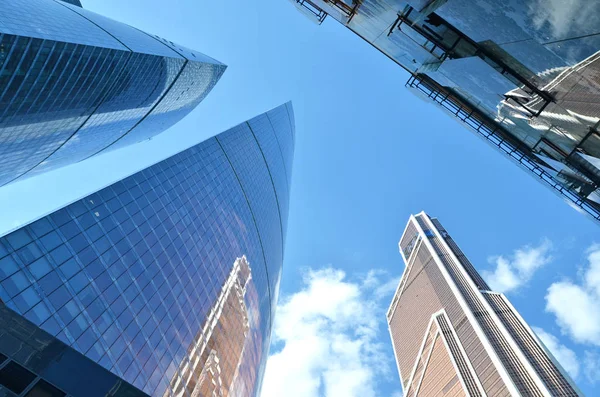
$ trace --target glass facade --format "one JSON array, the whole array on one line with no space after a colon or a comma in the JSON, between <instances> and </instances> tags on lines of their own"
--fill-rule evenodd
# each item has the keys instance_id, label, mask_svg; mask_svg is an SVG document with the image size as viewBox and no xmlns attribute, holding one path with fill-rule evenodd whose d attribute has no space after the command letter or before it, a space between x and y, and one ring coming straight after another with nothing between
<instances>
[{"instance_id":1,"label":"glass facade","mask_svg":"<svg viewBox=\"0 0 600 397\"><path fill-rule=\"evenodd\" d=\"M7 235L0 239L0 298L7 306L52 335L146 393L157 396L191 396L211 390L224 394L254 396L258 394L267 356L281 273L294 141L293 111L290 102L158 163Z\"/></svg>"},{"instance_id":2,"label":"glass facade","mask_svg":"<svg viewBox=\"0 0 600 397\"><path fill-rule=\"evenodd\" d=\"M490 291L488 286L437 219L433 219L423 212L411 217L399 245L406 268L387 314L387 319L405 396L467 395L472 396L524 396L573 397L582 395L574 383L504 296ZM440 346L441 352L436 352L435 342L439 338L443 339L445 347ZM450 356L453 360L445 360L444 356Z\"/></svg>"},{"instance_id":3,"label":"glass facade","mask_svg":"<svg viewBox=\"0 0 600 397\"><path fill-rule=\"evenodd\" d=\"M0 302L0 395L4 397L74 397L78 396L95 397L147 397L148 395L137 389L92 361L22 317L10 310Z\"/></svg>"},{"instance_id":4,"label":"glass facade","mask_svg":"<svg viewBox=\"0 0 600 397\"><path fill-rule=\"evenodd\" d=\"M594 0L582 0L574 4L543 0L512 0L501 3L489 0L291 0L313 17L325 13L347 26L413 75L407 86L461 120L518 163L549 185L564 198L594 218L600 221L600 89L598 83L600 61L600 3Z\"/></svg>"},{"instance_id":5,"label":"glass facade","mask_svg":"<svg viewBox=\"0 0 600 397\"><path fill-rule=\"evenodd\" d=\"M0 186L20 178L24 178L82 160L104 151L111 150L147 139L163 131L183 118L210 92L225 70L225 66L207 56L62 1L46 0L17 0L3 4L0 20Z\"/></svg>"},{"instance_id":6,"label":"glass facade","mask_svg":"<svg viewBox=\"0 0 600 397\"><path fill-rule=\"evenodd\" d=\"M81 0L61 0L68 3L74 5L81 7L82 7L82 5L80 1Z\"/></svg>"}]
</instances>

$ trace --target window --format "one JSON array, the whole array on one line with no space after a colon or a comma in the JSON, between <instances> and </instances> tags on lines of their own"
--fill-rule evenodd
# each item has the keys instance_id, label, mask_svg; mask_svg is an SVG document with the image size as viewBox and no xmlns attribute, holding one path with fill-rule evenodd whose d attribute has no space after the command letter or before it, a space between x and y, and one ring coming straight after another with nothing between
<instances>
[{"instance_id":1,"label":"window","mask_svg":"<svg viewBox=\"0 0 600 397\"><path fill-rule=\"evenodd\" d=\"M35 278L39 280L51 271L52 267L48 261L45 257L41 257L41 258L29 265L29 269L32 274Z\"/></svg>"},{"instance_id":2,"label":"window","mask_svg":"<svg viewBox=\"0 0 600 397\"><path fill-rule=\"evenodd\" d=\"M20 249L18 252L19 257L27 264L32 262L39 258L43 255L41 251L37 246L35 242L32 243Z\"/></svg>"},{"instance_id":3,"label":"window","mask_svg":"<svg viewBox=\"0 0 600 397\"><path fill-rule=\"evenodd\" d=\"M0 258L7 256L9 253L7 249L6 249L2 243L1 241L0 243Z\"/></svg>"},{"instance_id":4,"label":"window","mask_svg":"<svg viewBox=\"0 0 600 397\"><path fill-rule=\"evenodd\" d=\"M13 301L20 311L24 313L34 306L39 303L40 299L39 295L37 293L33 287L30 287L14 298Z\"/></svg>"},{"instance_id":5,"label":"window","mask_svg":"<svg viewBox=\"0 0 600 397\"><path fill-rule=\"evenodd\" d=\"M43 380L39 380L29 392L24 397L63 397L67 394L62 391Z\"/></svg>"},{"instance_id":6,"label":"window","mask_svg":"<svg viewBox=\"0 0 600 397\"><path fill-rule=\"evenodd\" d=\"M19 268L17 264L11 256L7 256L1 260L0 261L0 279L5 278L15 273Z\"/></svg>"},{"instance_id":7,"label":"window","mask_svg":"<svg viewBox=\"0 0 600 397\"><path fill-rule=\"evenodd\" d=\"M6 236L6 238L14 249L16 250L26 245L32 241L31 237L28 234L25 229L20 229Z\"/></svg>"},{"instance_id":8,"label":"window","mask_svg":"<svg viewBox=\"0 0 600 397\"><path fill-rule=\"evenodd\" d=\"M51 232L40 239L42 243L43 246L49 251L57 247L61 244L62 244L62 241L58 234L54 231Z\"/></svg>"},{"instance_id":9,"label":"window","mask_svg":"<svg viewBox=\"0 0 600 397\"><path fill-rule=\"evenodd\" d=\"M31 230L39 237L40 237L49 232L53 229L52 225L50 223L46 218L43 218L30 225Z\"/></svg>"},{"instance_id":10,"label":"window","mask_svg":"<svg viewBox=\"0 0 600 397\"><path fill-rule=\"evenodd\" d=\"M1 385L18 394L22 392L35 380L36 376L31 372L17 363L11 361L0 370L0 385Z\"/></svg>"},{"instance_id":11,"label":"window","mask_svg":"<svg viewBox=\"0 0 600 397\"><path fill-rule=\"evenodd\" d=\"M50 255L55 262L55 263L60 265L61 264L66 261L70 256L71 258L71 254L67 247L63 245L61 245L56 249L51 252L50 251Z\"/></svg>"},{"instance_id":12,"label":"window","mask_svg":"<svg viewBox=\"0 0 600 397\"><path fill-rule=\"evenodd\" d=\"M12 276L8 279L1 283L7 293L12 297L16 296L18 294L29 286L30 284L23 272L19 271Z\"/></svg>"}]
</instances>

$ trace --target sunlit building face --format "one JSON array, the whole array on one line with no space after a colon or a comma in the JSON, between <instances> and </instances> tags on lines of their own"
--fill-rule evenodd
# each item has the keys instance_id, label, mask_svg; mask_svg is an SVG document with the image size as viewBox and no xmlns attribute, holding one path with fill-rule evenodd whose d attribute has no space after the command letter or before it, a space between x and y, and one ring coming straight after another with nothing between
<instances>
[{"instance_id":1,"label":"sunlit building face","mask_svg":"<svg viewBox=\"0 0 600 397\"><path fill-rule=\"evenodd\" d=\"M0 297L6 306L69 347L145 393L157 396L177 395L257 396L264 373L282 267L294 141L294 122L291 104L287 103L160 162L0 238Z\"/></svg>"},{"instance_id":2,"label":"sunlit building face","mask_svg":"<svg viewBox=\"0 0 600 397\"><path fill-rule=\"evenodd\" d=\"M411 217L399 244L406 267L387 314L387 319L404 395L417 397L440 396L581 396L580 391L564 370L510 303L504 295L492 291L438 220L422 212Z\"/></svg>"}]
</instances>

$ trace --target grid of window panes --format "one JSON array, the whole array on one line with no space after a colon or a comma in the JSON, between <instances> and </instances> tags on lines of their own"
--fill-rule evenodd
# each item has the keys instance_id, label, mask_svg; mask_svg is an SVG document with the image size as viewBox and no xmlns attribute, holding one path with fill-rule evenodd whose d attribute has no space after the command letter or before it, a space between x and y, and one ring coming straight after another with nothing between
<instances>
[{"instance_id":1,"label":"grid of window panes","mask_svg":"<svg viewBox=\"0 0 600 397\"><path fill-rule=\"evenodd\" d=\"M182 55L169 44L136 29L63 2L48 0L15 0L4 5L0 17L0 186L21 177L27 177L88 158L109 147L120 147L147 139L165 130L190 112L212 89L226 68L210 58L189 50ZM70 29L63 29L67 21Z\"/></svg>"},{"instance_id":2,"label":"grid of window panes","mask_svg":"<svg viewBox=\"0 0 600 397\"><path fill-rule=\"evenodd\" d=\"M167 67L169 76L177 74L173 82L156 105L133 129L105 149L110 150L117 149L153 137L178 122L199 104L208 94L217 82L223 70L223 66L219 65L195 62L188 62L182 67L174 67L169 64L175 64L176 59L167 59L167 64L172 67Z\"/></svg>"},{"instance_id":3,"label":"grid of window panes","mask_svg":"<svg viewBox=\"0 0 600 397\"><path fill-rule=\"evenodd\" d=\"M277 164L269 157L282 155L275 152L262 152L258 142L271 146L276 139L290 139L271 125L255 128L253 134L245 123L114 184L0 239L0 297L9 307L106 368L148 393L162 395L180 367L190 347L205 342L194 339L215 301L236 259L245 255L252 268L252 278L258 297L247 302L249 313L260 313L250 323L257 328L249 334L260 339L258 369L251 371L241 369L239 373L263 374L272 322L271 312L274 308L283 257L280 214L275 195L288 187L279 179L272 179L269 164ZM254 376L246 387L255 392L258 379ZM287 111L287 105L283 105L274 112Z\"/></svg>"},{"instance_id":4,"label":"grid of window panes","mask_svg":"<svg viewBox=\"0 0 600 397\"><path fill-rule=\"evenodd\" d=\"M121 396L136 397L147 397L148 395L130 385L42 330L35 325L8 309L0 302L0 395L4 397L115 397Z\"/></svg>"}]
</instances>

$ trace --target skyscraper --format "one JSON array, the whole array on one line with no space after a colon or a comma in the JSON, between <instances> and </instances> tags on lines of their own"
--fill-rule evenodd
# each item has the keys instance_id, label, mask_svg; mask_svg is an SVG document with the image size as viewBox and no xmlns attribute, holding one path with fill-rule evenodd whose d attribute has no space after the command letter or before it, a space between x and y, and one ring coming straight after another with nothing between
<instances>
[{"instance_id":1,"label":"skyscraper","mask_svg":"<svg viewBox=\"0 0 600 397\"><path fill-rule=\"evenodd\" d=\"M550 0L511 0L500 3L492 0L292 0L299 9L319 24L330 16L364 39L411 74L407 86L417 95L436 104L471 128L489 143L520 165L570 203L595 219L600 221L600 90L598 82L600 67L600 2L592 0L558 4Z\"/></svg>"},{"instance_id":2,"label":"skyscraper","mask_svg":"<svg viewBox=\"0 0 600 397\"><path fill-rule=\"evenodd\" d=\"M438 221L423 212L411 217L399 243L400 251L406 267L387 314L387 319L405 396L545 396L552 397L581 395L573 382L504 295L490 291L489 287Z\"/></svg>"},{"instance_id":3,"label":"skyscraper","mask_svg":"<svg viewBox=\"0 0 600 397\"><path fill-rule=\"evenodd\" d=\"M64 397L68 396L103 397L148 397L148 395L132 386L49 334L0 303L0 395L7 397L23 396L30 397Z\"/></svg>"},{"instance_id":4,"label":"skyscraper","mask_svg":"<svg viewBox=\"0 0 600 397\"><path fill-rule=\"evenodd\" d=\"M3 1L0 16L0 185L86 159L98 153L129 145L152 137L179 121L204 99L225 71L224 65L200 53L81 8L78 1L44 0Z\"/></svg>"},{"instance_id":5,"label":"skyscraper","mask_svg":"<svg viewBox=\"0 0 600 397\"><path fill-rule=\"evenodd\" d=\"M294 122L291 104L287 103L158 163L11 233L0 239L0 298L6 306L59 340L150 395L197 396L210 389L219 395L254 396L259 390L267 355L282 266L294 141Z\"/></svg>"}]
</instances>

